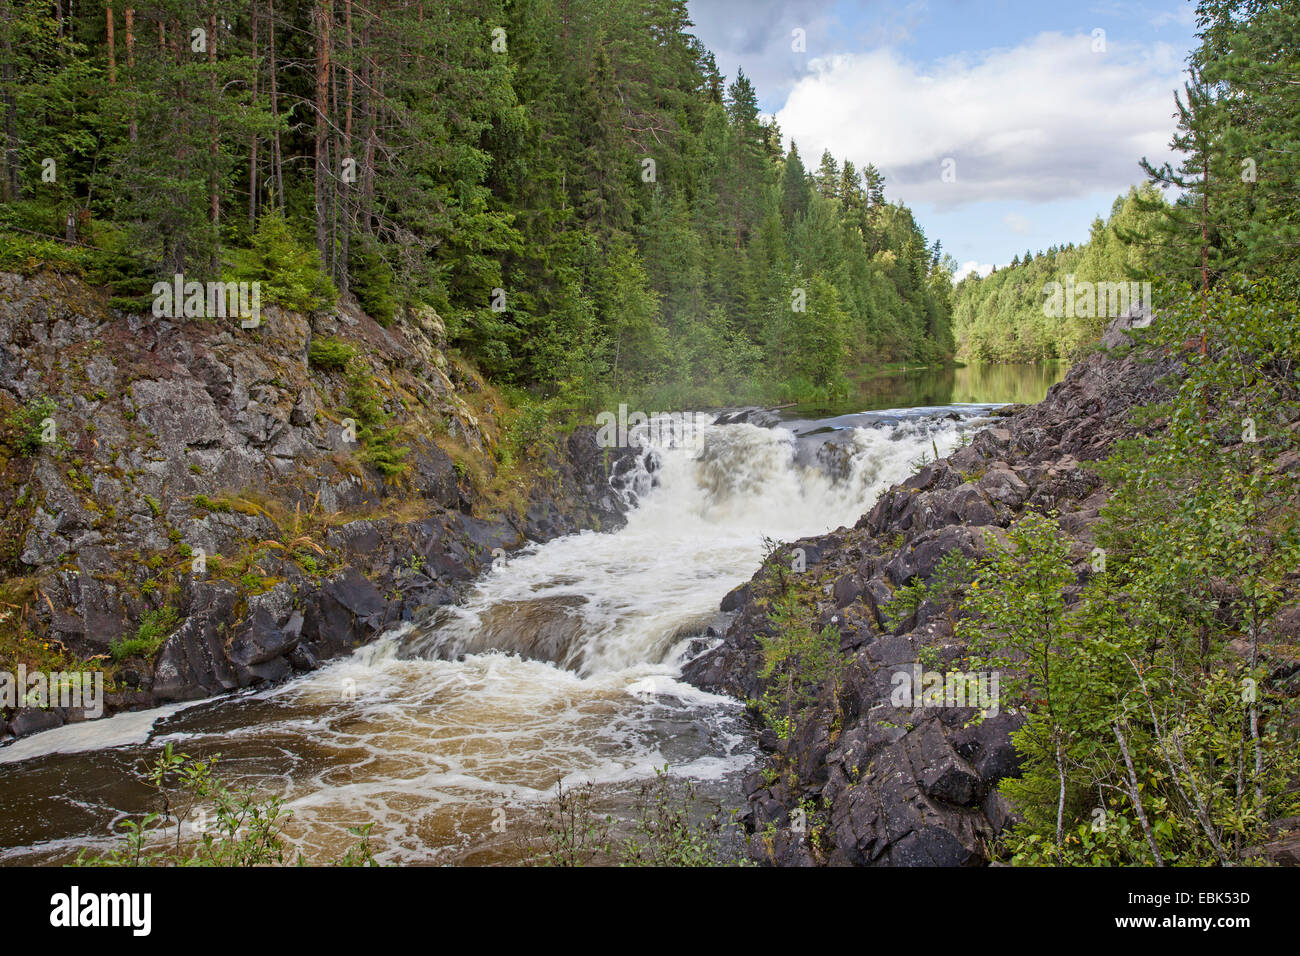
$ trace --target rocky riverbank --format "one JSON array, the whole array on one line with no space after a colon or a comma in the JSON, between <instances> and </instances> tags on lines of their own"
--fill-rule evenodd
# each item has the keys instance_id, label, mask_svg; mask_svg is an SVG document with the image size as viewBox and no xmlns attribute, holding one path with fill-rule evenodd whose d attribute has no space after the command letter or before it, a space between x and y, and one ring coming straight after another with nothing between
<instances>
[{"instance_id":1,"label":"rocky riverbank","mask_svg":"<svg viewBox=\"0 0 1300 956\"><path fill-rule=\"evenodd\" d=\"M585 528L607 530L622 524L624 505L607 480L614 461L596 446L593 429L581 428L547 448L522 448L501 398L469 367L447 351L440 317L428 310L386 329L352 306L307 316L267 306L256 329L225 320L174 321L109 309L105 294L69 276L0 274L0 422L27 413L41 437L25 450L12 421L0 445L0 642L7 652L0 668L103 669L107 675L106 713L210 696L314 668L396 624L446 603L501 552ZM358 401L368 401L405 454L402 473L384 476L353 435ZM82 709L55 707L0 709L0 740L84 719ZM312 361L313 344L365 360L361 382L338 362Z\"/></svg>"},{"instance_id":2,"label":"rocky riverbank","mask_svg":"<svg viewBox=\"0 0 1300 956\"><path fill-rule=\"evenodd\" d=\"M988 845L1012 820L1012 812L995 788L1003 777L1018 774L1018 756L1009 736L1021 722L1006 700L998 713L976 723L974 707L892 707L893 674L925 660L927 670L943 671L962 656L948 613L927 600L903 620L893 620L886 610L898 587L930 579L945 556L956 550L976 559L1026 510L1055 514L1073 541L1071 556L1080 581L1087 579L1094 526L1108 491L1082 463L1103 458L1117 439L1132 433L1128 411L1157 399L1173 361L1126 353L1125 317L1109 329L1101 351L1078 363L1040 404L1011 410L951 455L928 464L884 494L854 527L786 544L772 554L751 581L727 595L721 608L735 613L719 646L688 664L685 677L700 686L754 701L763 694L761 635L773 634L769 610L778 588L793 585L817 604L815 628L836 627L848 665L838 696L824 686L815 707L787 738L767 728L759 740L768 756L745 782L749 853L759 861L781 865L977 865L988 861Z\"/></svg>"}]
</instances>

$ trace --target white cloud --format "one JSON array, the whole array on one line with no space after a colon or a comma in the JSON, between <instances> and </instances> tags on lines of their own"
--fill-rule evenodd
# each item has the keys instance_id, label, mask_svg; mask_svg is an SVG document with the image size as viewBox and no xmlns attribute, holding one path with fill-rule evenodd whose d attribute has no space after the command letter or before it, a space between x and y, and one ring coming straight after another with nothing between
<instances>
[{"instance_id":1,"label":"white cloud","mask_svg":"<svg viewBox=\"0 0 1300 956\"><path fill-rule=\"evenodd\" d=\"M1013 47L943 60L929 67L915 64L886 49L814 60L809 74L797 81L778 119L784 132L814 164L824 148L861 166L873 161L886 175L891 196L913 203L928 201L943 209L976 201L1012 199L1043 201L1080 197L1096 191L1120 191L1142 177L1136 162L1143 154L1157 160L1165 156L1173 125L1173 89L1181 83L1180 53L1163 43L1150 47L1110 43L1106 53L1093 53L1089 34L1042 33ZM943 182L944 159L954 159L955 181Z\"/></svg>"},{"instance_id":2,"label":"white cloud","mask_svg":"<svg viewBox=\"0 0 1300 956\"><path fill-rule=\"evenodd\" d=\"M972 260L964 263L955 271L953 278L953 282L959 282L968 275L973 273L979 275L981 278L986 277L993 272L994 264L983 264Z\"/></svg>"},{"instance_id":3,"label":"white cloud","mask_svg":"<svg viewBox=\"0 0 1300 956\"><path fill-rule=\"evenodd\" d=\"M1028 234L1032 227L1032 222L1026 217L1013 212L1009 212L1002 217L1002 223L1012 232L1020 234Z\"/></svg>"},{"instance_id":4,"label":"white cloud","mask_svg":"<svg viewBox=\"0 0 1300 956\"><path fill-rule=\"evenodd\" d=\"M833 11L834 0L691 0L688 7L695 34L703 39L714 54L719 69L730 82L741 68L754 84L760 98L769 103L778 103L798 78L805 76L814 58L831 48L841 26ZM792 49L792 31L797 28L804 31L805 50L799 53Z\"/></svg>"}]
</instances>

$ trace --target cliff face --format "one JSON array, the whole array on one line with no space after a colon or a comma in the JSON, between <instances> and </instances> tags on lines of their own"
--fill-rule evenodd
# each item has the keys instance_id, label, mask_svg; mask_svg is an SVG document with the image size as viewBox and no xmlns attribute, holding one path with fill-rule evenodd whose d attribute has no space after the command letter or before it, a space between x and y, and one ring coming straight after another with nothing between
<instances>
[{"instance_id":1,"label":"cliff face","mask_svg":"<svg viewBox=\"0 0 1300 956\"><path fill-rule=\"evenodd\" d=\"M794 548L803 548L807 570L793 576L801 593L817 596L818 629L832 624L850 661L838 700L824 687L816 707L786 740L765 729L759 741L769 755L764 766L747 778L745 822L752 831L750 852L756 859L781 865L968 865L986 862L986 846L1011 820L1010 809L996 791L998 780L1018 773L1018 756L1009 736L1021 721L1004 700L1000 713L974 724L974 707L892 707L893 675L925 660L927 670L944 671L962 655L947 614L927 600L908 619L892 622L884 611L898 586L930 578L945 555L956 549L975 559L1026 509L1058 512L1062 528L1074 539L1071 557L1083 581L1093 545L1091 531L1108 491L1080 463L1105 457L1115 439L1130 433L1128 410L1155 400L1172 363L1097 353L1075 366L1041 403L1012 413L980 432L970 444L929 465L883 495L855 527L792 543L770 556L761 572L723 601L723 609L737 612L718 647L689 664L686 678L703 687L754 700L762 693L760 635L772 634L768 614L777 564L789 569ZM1106 345L1119 345L1126 318L1109 331Z\"/></svg>"},{"instance_id":2,"label":"cliff face","mask_svg":"<svg viewBox=\"0 0 1300 956\"><path fill-rule=\"evenodd\" d=\"M442 321L430 311L388 330L352 307L308 317L266 306L259 327L245 330L236 320L169 320L108 310L102 294L71 277L0 274L0 422L25 408L40 408L48 427L33 455L21 453L11 426L0 449L0 636L10 657L34 648L35 661L88 663L109 670L108 710L193 699L310 669L398 622L451 599L455 588L491 562L493 552L585 528L610 529L622 522L622 504L609 488L607 463L589 429L580 429L508 476L498 465L506 409L474 371L444 354ZM404 473L387 479L369 463L364 441L350 441L346 418L355 413L358 386L380 408L406 452ZM0 736L20 735L81 718L77 710L27 708L0 712ZM351 347L370 369L359 385L340 368L324 370L309 363L310 344L323 338ZM137 638L136 650L123 654L120 641Z\"/></svg>"}]
</instances>

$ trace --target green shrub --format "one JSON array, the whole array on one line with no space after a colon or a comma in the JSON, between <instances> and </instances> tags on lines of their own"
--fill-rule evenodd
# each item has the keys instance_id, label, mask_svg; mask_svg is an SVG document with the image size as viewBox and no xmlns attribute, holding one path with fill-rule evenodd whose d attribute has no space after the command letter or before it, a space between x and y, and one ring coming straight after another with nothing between
<instances>
[{"instance_id":1,"label":"green shrub","mask_svg":"<svg viewBox=\"0 0 1300 956\"><path fill-rule=\"evenodd\" d=\"M42 396L30 400L22 407L11 414L5 423L13 434L12 446L22 457L34 457L45 444L46 427L44 423L47 419L52 419L59 407L52 398Z\"/></svg>"},{"instance_id":2,"label":"green shrub","mask_svg":"<svg viewBox=\"0 0 1300 956\"><path fill-rule=\"evenodd\" d=\"M406 459L410 447L397 444L400 428L387 426L390 416L383 406L381 396L374 383L374 373L367 363L357 358L348 365L347 407L341 410L356 421L357 440L362 444L362 458L376 468L384 477L396 477L407 469Z\"/></svg>"},{"instance_id":3,"label":"green shrub","mask_svg":"<svg viewBox=\"0 0 1300 956\"><path fill-rule=\"evenodd\" d=\"M118 662L134 657L152 657L157 651L176 625L178 618L175 610L169 607L147 611L144 615L134 637L128 638L118 638L110 643L110 652L114 660Z\"/></svg>"},{"instance_id":4,"label":"green shrub","mask_svg":"<svg viewBox=\"0 0 1300 956\"><path fill-rule=\"evenodd\" d=\"M268 214L259 219L248 249L235 251L232 256L231 278L237 281L257 281L261 283L261 295L264 302L275 303L296 312L307 313L331 306L337 300L337 291L329 277L322 271L316 250L293 237L287 221L276 214Z\"/></svg>"},{"instance_id":5,"label":"green shrub","mask_svg":"<svg viewBox=\"0 0 1300 956\"><path fill-rule=\"evenodd\" d=\"M309 348L308 359L311 366L322 370L331 371L344 369L356 355L356 349L335 337L328 337L313 340Z\"/></svg>"},{"instance_id":6,"label":"green shrub","mask_svg":"<svg viewBox=\"0 0 1300 956\"><path fill-rule=\"evenodd\" d=\"M397 314L398 303L393 293L393 273L371 241L359 236L350 248L351 289L364 311L383 327L391 326Z\"/></svg>"},{"instance_id":7,"label":"green shrub","mask_svg":"<svg viewBox=\"0 0 1300 956\"><path fill-rule=\"evenodd\" d=\"M122 844L104 854L92 855L84 849L76 859L74 866L206 866L239 867L304 863L301 854L290 860L282 832L292 816L278 796L259 801L251 788L236 793L212 772L221 755L200 760L175 752L173 743L166 743L163 752L145 776L145 782L156 795L161 810L145 813L141 819L125 821ZM358 840L343 855L330 862L336 866L376 866L370 843L371 823L347 831ZM210 806L214 815L196 839L186 839L186 829L194 833L191 816L203 817Z\"/></svg>"},{"instance_id":8,"label":"green shrub","mask_svg":"<svg viewBox=\"0 0 1300 956\"><path fill-rule=\"evenodd\" d=\"M819 632L814 630L808 620L808 612L802 609L794 595L786 594L774 600L769 618L775 630L771 636L757 635L763 654L763 664L759 672L766 684L764 693L757 703L758 714L782 737L790 737L798 724L816 704L824 689L828 689L838 708L839 691L847 666L847 659L839 649L840 637L839 630L830 624Z\"/></svg>"}]
</instances>

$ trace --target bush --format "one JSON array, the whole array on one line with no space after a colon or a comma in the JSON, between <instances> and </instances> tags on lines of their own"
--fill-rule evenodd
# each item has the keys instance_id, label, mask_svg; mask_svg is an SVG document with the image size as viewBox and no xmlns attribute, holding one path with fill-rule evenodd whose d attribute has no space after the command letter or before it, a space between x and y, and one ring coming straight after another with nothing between
<instances>
[{"instance_id":1,"label":"bush","mask_svg":"<svg viewBox=\"0 0 1300 956\"><path fill-rule=\"evenodd\" d=\"M14 434L13 447L22 457L34 457L45 444L46 427L44 423L48 419L52 420L59 407L53 400L45 395L31 400L24 406L12 413L5 423Z\"/></svg>"},{"instance_id":2,"label":"bush","mask_svg":"<svg viewBox=\"0 0 1300 956\"><path fill-rule=\"evenodd\" d=\"M334 337L313 340L309 348L308 359L311 366L322 370L333 371L344 369L356 355L356 349Z\"/></svg>"},{"instance_id":3,"label":"bush","mask_svg":"<svg viewBox=\"0 0 1300 956\"><path fill-rule=\"evenodd\" d=\"M158 797L162 809L145 814L142 819L125 821L123 844L105 854L92 856L84 849L75 860L75 866L214 866L233 867L302 864L301 854L290 862L282 834L293 813L284 809L281 797L258 800L251 788L236 793L212 772L220 757L218 753L204 762L176 752L169 742L144 779ZM348 830L358 841L330 864L338 866L376 866L369 842L370 824ZM196 815L207 823L196 840L185 841L185 825ZM205 819L208 805L213 809L215 820Z\"/></svg>"},{"instance_id":4,"label":"bush","mask_svg":"<svg viewBox=\"0 0 1300 956\"><path fill-rule=\"evenodd\" d=\"M757 703L757 709L765 722L784 738L791 736L797 725L817 703L823 689L828 688L838 708L839 691L848 663L840 648L840 636L837 628L831 625L815 632L808 620L808 613L801 608L793 594L786 594L773 601L770 617L774 631L773 636L757 635L764 654L760 675L766 683L764 694Z\"/></svg>"},{"instance_id":5,"label":"bush","mask_svg":"<svg viewBox=\"0 0 1300 956\"><path fill-rule=\"evenodd\" d=\"M616 863L623 866L718 866L736 860L740 830L734 820L724 820L720 804L702 799L690 781L672 777L667 766L655 769L657 777L640 785L633 809L632 834L619 840L611 833L617 823L613 817L598 815L594 806L596 787L589 781L569 790L557 783L555 798L543 810L540 831L529 834L524 847L526 863L535 866L575 867Z\"/></svg>"},{"instance_id":6,"label":"bush","mask_svg":"<svg viewBox=\"0 0 1300 956\"><path fill-rule=\"evenodd\" d=\"M381 396L374 383L374 372L363 360L357 359L350 363L348 370L347 406L342 411L356 420L357 438L363 447L362 458L372 465L386 477L395 477L403 473L408 467L404 460L409 453L410 447L396 444L400 429L386 426L391 416L384 409Z\"/></svg>"},{"instance_id":7,"label":"bush","mask_svg":"<svg viewBox=\"0 0 1300 956\"><path fill-rule=\"evenodd\" d=\"M53 239L48 239L0 230L0 270L15 272L25 275L31 275L46 267L81 275L93 261L93 251L81 247L68 245Z\"/></svg>"},{"instance_id":8,"label":"bush","mask_svg":"<svg viewBox=\"0 0 1300 956\"><path fill-rule=\"evenodd\" d=\"M351 289L364 311L383 327L391 326L396 316L398 303L393 293L393 273L372 242L358 236L350 249Z\"/></svg>"},{"instance_id":9,"label":"bush","mask_svg":"<svg viewBox=\"0 0 1300 956\"><path fill-rule=\"evenodd\" d=\"M276 303L295 312L308 313L333 305L337 298L337 292L331 280L322 270L315 249L296 240L284 218L276 214L269 214L259 219L248 249L235 251L232 257L231 277L238 281L257 281L261 283L261 295L266 302Z\"/></svg>"},{"instance_id":10,"label":"bush","mask_svg":"<svg viewBox=\"0 0 1300 956\"><path fill-rule=\"evenodd\" d=\"M118 662L134 657L152 657L157 651L177 623L177 613L170 607L145 612L134 638L117 638L110 643L110 652L114 660Z\"/></svg>"}]
</instances>

